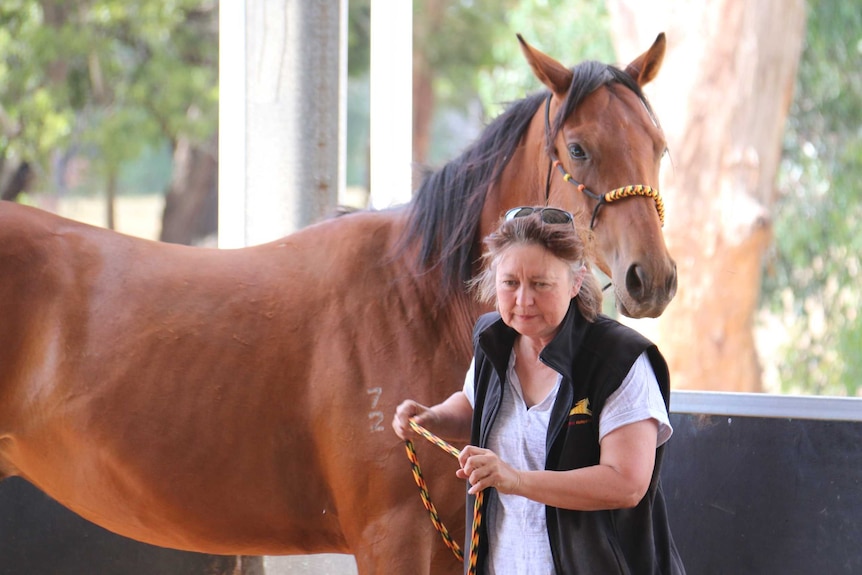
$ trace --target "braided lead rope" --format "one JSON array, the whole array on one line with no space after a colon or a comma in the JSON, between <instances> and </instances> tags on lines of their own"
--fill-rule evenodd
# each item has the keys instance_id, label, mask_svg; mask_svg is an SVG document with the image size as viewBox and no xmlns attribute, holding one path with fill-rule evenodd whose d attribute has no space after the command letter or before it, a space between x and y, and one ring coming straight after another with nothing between
<instances>
[{"instance_id":1,"label":"braided lead rope","mask_svg":"<svg viewBox=\"0 0 862 575\"><path fill-rule=\"evenodd\" d=\"M406 440L406 448L408 457L411 462L414 479L420 491L420 496L425 507L429 512L432 523L443 539L445 544L450 548L458 561L463 561L463 553L459 546L451 537L447 529L440 520L436 508L430 498L430 494L421 472L414 446L411 440ZM481 510L484 492L480 491L476 495L474 504L470 546L468 575L476 575L479 540L479 530L482 520ZM459 450L447 442L410 419L409 424L414 431L435 445L457 458L461 454Z\"/></svg>"},{"instance_id":2,"label":"braided lead rope","mask_svg":"<svg viewBox=\"0 0 862 575\"><path fill-rule=\"evenodd\" d=\"M459 562L463 562L463 553L460 547L452 538L448 530L439 518L439 514L435 506L431 500L429 491L426 483L423 478L412 440L406 440L406 444L407 456L411 463L413 477L419 489L421 498L424 506L429 513L432 523L442 538L447 547L451 549L456 558Z\"/></svg>"}]
</instances>

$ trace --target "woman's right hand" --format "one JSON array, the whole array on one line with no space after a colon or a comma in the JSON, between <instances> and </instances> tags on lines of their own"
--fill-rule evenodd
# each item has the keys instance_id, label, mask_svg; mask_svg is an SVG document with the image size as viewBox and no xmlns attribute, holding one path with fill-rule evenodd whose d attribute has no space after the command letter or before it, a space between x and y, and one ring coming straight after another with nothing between
<instances>
[{"instance_id":1,"label":"woman's right hand","mask_svg":"<svg viewBox=\"0 0 862 575\"><path fill-rule=\"evenodd\" d=\"M433 421L434 415L428 407L411 400L404 400L396 409L395 415L392 421L392 428L399 437L404 440L408 439L413 432L409 424L410 418L415 418L417 423L423 426L429 421Z\"/></svg>"}]
</instances>

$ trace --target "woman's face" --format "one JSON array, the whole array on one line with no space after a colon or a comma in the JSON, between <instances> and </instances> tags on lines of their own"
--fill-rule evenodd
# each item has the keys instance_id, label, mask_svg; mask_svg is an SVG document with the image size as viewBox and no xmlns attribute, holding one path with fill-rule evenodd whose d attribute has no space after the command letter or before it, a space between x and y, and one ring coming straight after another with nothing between
<instances>
[{"instance_id":1,"label":"woman's face","mask_svg":"<svg viewBox=\"0 0 862 575\"><path fill-rule=\"evenodd\" d=\"M578 293L583 274L574 277L567 264L539 245L512 245L498 257L496 272L496 292L498 309L504 322L522 335L548 342L556 334L569 306L570 300Z\"/></svg>"}]
</instances>

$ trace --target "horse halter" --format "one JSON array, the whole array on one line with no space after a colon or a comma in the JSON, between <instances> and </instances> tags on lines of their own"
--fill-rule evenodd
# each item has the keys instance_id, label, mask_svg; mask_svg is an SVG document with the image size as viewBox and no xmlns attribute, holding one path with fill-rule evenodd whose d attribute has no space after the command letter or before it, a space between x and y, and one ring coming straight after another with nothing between
<instances>
[{"instance_id":1,"label":"horse halter","mask_svg":"<svg viewBox=\"0 0 862 575\"><path fill-rule=\"evenodd\" d=\"M546 183L546 206L549 200L551 176L553 167L557 168L562 175L564 180L576 186L578 190L598 202L593 211L590 223L590 230L595 229L596 220L599 209L602 205L609 204L617 200L634 196L641 196L650 197L654 200L661 224L664 225L664 203L657 189L644 185L629 185L615 189L602 195L597 194L588 189L585 185L579 182L565 170L556 154L551 140L550 119L550 105L552 94L548 94L545 104L545 129L548 145L549 165Z\"/></svg>"}]
</instances>

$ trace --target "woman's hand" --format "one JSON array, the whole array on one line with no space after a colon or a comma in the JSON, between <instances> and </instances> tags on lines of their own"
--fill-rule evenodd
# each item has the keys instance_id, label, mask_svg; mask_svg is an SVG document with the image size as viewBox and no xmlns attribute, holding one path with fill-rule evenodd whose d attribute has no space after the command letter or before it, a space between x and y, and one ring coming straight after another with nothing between
<instances>
[{"instance_id":1,"label":"woman's hand","mask_svg":"<svg viewBox=\"0 0 862 575\"><path fill-rule=\"evenodd\" d=\"M520 471L505 463L492 451L468 445L461 452L459 458L460 468L456 473L457 477L468 480L471 485L468 493L475 494L491 486L503 494L511 494L516 493L521 483Z\"/></svg>"},{"instance_id":2,"label":"woman's hand","mask_svg":"<svg viewBox=\"0 0 862 575\"><path fill-rule=\"evenodd\" d=\"M432 407L427 407L412 400L405 400L397 407L392 423L392 428L401 439L409 439L412 431L409 424L411 418L415 419L417 424L428 429L443 438L451 442L461 443L469 440L472 415L472 407L463 392L459 390L444 401Z\"/></svg>"},{"instance_id":3,"label":"woman's hand","mask_svg":"<svg viewBox=\"0 0 862 575\"><path fill-rule=\"evenodd\" d=\"M433 422L435 418L434 414L429 407L423 405L411 400L404 400L396 409L395 415L392 421L392 427L396 434L402 439L406 440L413 432L409 425L409 419L414 418L419 425L426 427L429 422Z\"/></svg>"}]
</instances>

